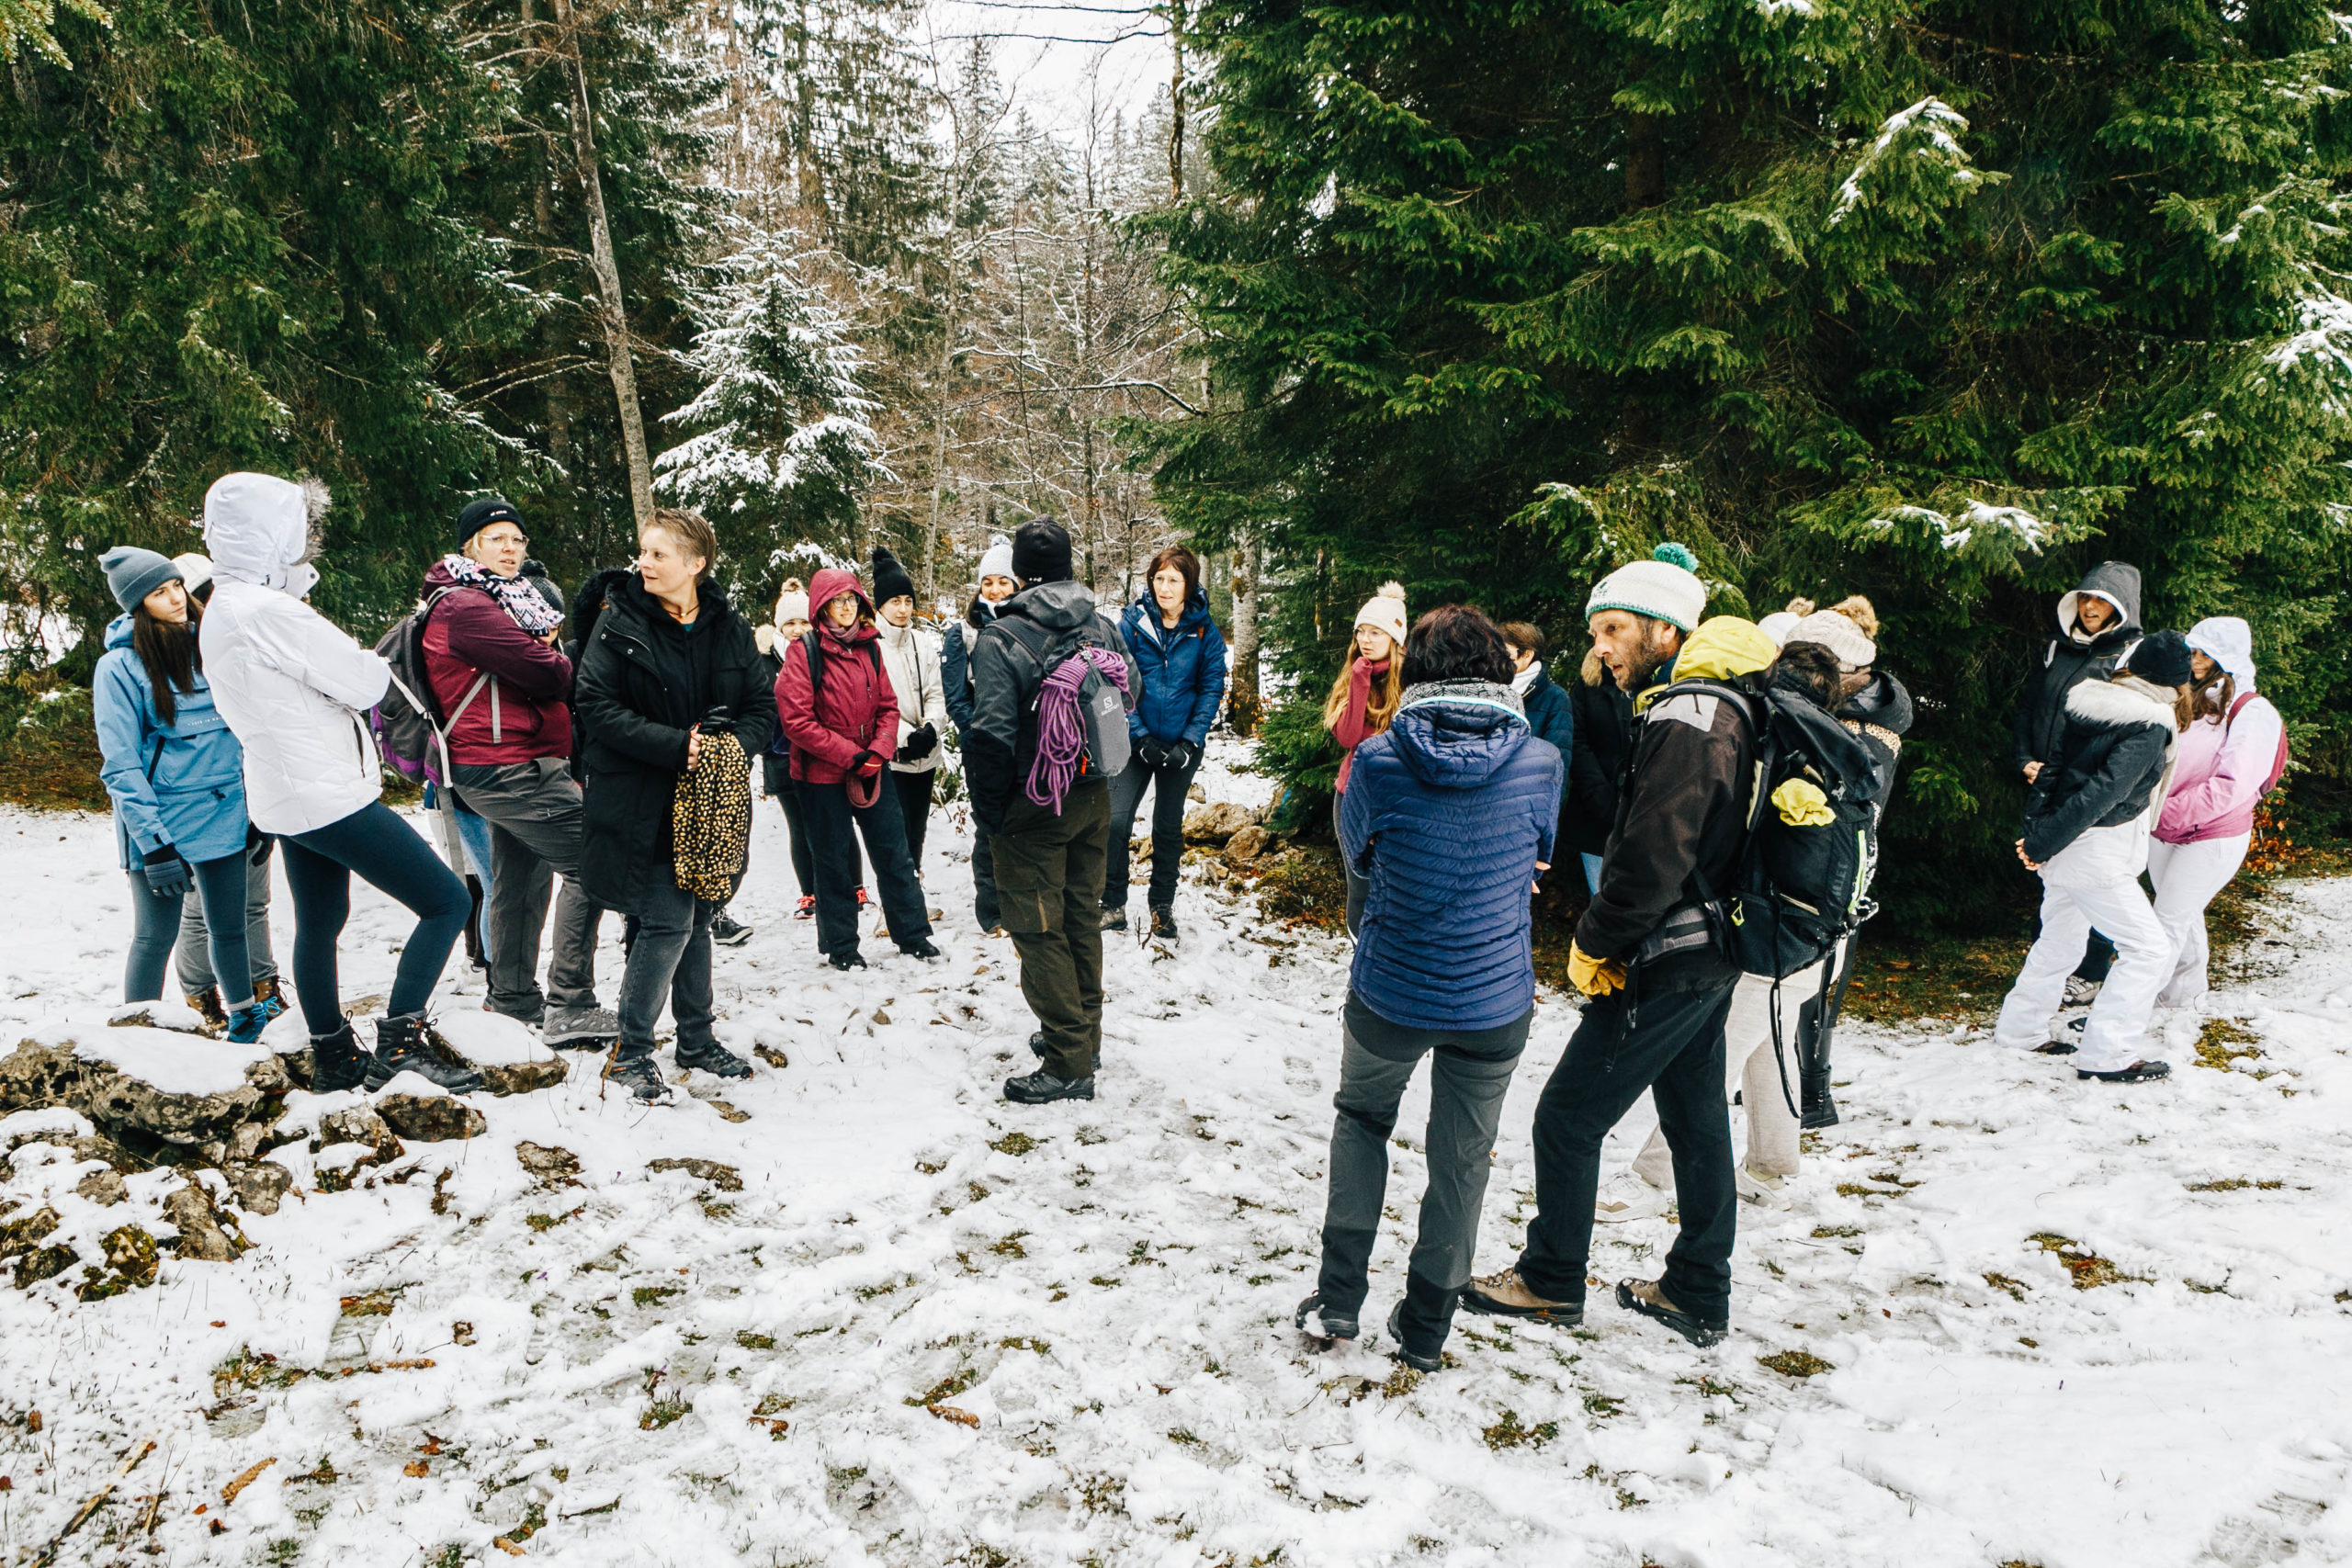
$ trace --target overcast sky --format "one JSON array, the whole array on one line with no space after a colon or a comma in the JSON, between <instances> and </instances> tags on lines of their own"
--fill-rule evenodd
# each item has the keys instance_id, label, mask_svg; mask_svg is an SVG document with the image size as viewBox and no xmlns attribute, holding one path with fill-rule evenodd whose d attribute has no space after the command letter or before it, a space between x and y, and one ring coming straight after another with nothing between
<instances>
[{"instance_id":1,"label":"overcast sky","mask_svg":"<svg viewBox=\"0 0 2352 1568\"><path fill-rule=\"evenodd\" d=\"M960 52L962 38L978 33L1002 35L992 39L1000 74L1013 96L1041 122L1058 129L1080 118L1091 83L1105 103L1137 112L1165 89L1171 64L1161 20L1138 8L1122 7L1119 0L1065 0L1057 5L1022 6L1015 0L932 0L926 17L945 58Z\"/></svg>"}]
</instances>

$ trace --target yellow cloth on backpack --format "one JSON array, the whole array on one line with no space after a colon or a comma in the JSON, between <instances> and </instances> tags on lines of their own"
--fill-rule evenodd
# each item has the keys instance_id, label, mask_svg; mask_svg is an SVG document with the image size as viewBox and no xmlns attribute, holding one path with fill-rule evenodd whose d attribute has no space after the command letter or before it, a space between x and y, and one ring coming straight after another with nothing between
<instances>
[{"instance_id":1,"label":"yellow cloth on backpack","mask_svg":"<svg viewBox=\"0 0 2352 1568\"><path fill-rule=\"evenodd\" d=\"M1792 826L1828 826L1836 820L1824 792L1810 781L1800 778L1792 778L1785 781L1771 793L1770 799L1783 823Z\"/></svg>"},{"instance_id":2,"label":"yellow cloth on backpack","mask_svg":"<svg viewBox=\"0 0 2352 1568\"><path fill-rule=\"evenodd\" d=\"M728 731L704 734L695 768L680 776L674 789L673 835L675 886L702 900L719 903L730 898L747 864L752 813L748 758L737 738Z\"/></svg>"}]
</instances>

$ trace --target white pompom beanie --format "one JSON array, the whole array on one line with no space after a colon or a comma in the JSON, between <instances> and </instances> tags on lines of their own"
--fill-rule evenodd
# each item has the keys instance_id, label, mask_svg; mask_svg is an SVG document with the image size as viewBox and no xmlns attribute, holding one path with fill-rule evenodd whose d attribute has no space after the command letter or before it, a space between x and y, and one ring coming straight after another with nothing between
<instances>
[{"instance_id":1,"label":"white pompom beanie","mask_svg":"<svg viewBox=\"0 0 2352 1568\"><path fill-rule=\"evenodd\" d=\"M1387 633L1400 653L1408 633L1408 619L1405 592L1400 584L1392 581L1382 585L1379 591L1360 608L1353 624L1358 626L1369 625Z\"/></svg>"},{"instance_id":2,"label":"white pompom beanie","mask_svg":"<svg viewBox=\"0 0 2352 1568\"><path fill-rule=\"evenodd\" d=\"M978 569L978 578L983 579L992 575L1015 578L1012 564L1012 547L1009 540L1001 536L996 536L981 557Z\"/></svg>"},{"instance_id":3,"label":"white pompom beanie","mask_svg":"<svg viewBox=\"0 0 2352 1568\"><path fill-rule=\"evenodd\" d=\"M1876 651L1874 642L1853 619L1835 608L1814 612L1797 620L1782 640L1783 646L1792 643L1814 643L1827 649L1848 672L1869 668L1875 662Z\"/></svg>"},{"instance_id":4,"label":"white pompom beanie","mask_svg":"<svg viewBox=\"0 0 2352 1568\"><path fill-rule=\"evenodd\" d=\"M1651 558L1634 561L1609 574L1597 583L1587 604L1587 620L1607 610L1621 610L1665 622L1688 634L1695 630L1703 612L1708 591L1696 573L1697 558L1686 547L1671 542L1657 546Z\"/></svg>"}]
</instances>

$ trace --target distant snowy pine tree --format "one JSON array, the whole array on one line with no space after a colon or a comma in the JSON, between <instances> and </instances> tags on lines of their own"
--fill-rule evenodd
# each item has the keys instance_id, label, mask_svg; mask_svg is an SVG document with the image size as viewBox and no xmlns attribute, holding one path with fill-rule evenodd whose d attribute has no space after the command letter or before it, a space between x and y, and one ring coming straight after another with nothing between
<instances>
[{"instance_id":1,"label":"distant snowy pine tree","mask_svg":"<svg viewBox=\"0 0 2352 1568\"><path fill-rule=\"evenodd\" d=\"M718 268L719 282L689 300L698 330L685 358L705 379L701 392L662 420L695 434L656 458L656 491L662 498L704 509L738 558L771 561L796 544L812 543L829 551L850 554L860 495L882 473L869 418L877 405L864 393L864 356L852 338L849 321L801 271L797 234L761 232Z\"/></svg>"}]
</instances>

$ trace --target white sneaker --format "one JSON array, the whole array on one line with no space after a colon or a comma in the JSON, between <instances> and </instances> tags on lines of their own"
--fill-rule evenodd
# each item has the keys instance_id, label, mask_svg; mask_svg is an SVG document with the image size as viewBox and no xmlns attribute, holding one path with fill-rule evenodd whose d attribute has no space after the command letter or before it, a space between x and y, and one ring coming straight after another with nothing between
<instances>
[{"instance_id":1,"label":"white sneaker","mask_svg":"<svg viewBox=\"0 0 2352 1568\"><path fill-rule=\"evenodd\" d=\"M2067 1008L2086 1007L2098 996L2104 982L2087 980L2071 975L2066 980L2064 996L2064 1006Z\"/></svg>"},{"instance_id":2,"label":"white sneaker","mask_svg":"<svg viewBox=\"0 0 2352 1568\"><path fill-rule=\"evenodd\" d=\"M1787 1179L1756 1172L1743 1165L1736 1169L1736 1190L1739 1201L1767 1209L1785 1209L1790 1205L1785 1190Z\"/></svg>"},{"instance_id":3,"label":"white sneaker","mask_svg":"<svg viewBox=\"0 0 2352 1568\"><path fill-rule=\"evenodd\" d=\"M1595 1223L1614 1224L1656 1217L1665 1213L1673 1201L1673 1195L1628 1169L1604 1185L1596 1196Z\"/></svg>"}]
</instances>

